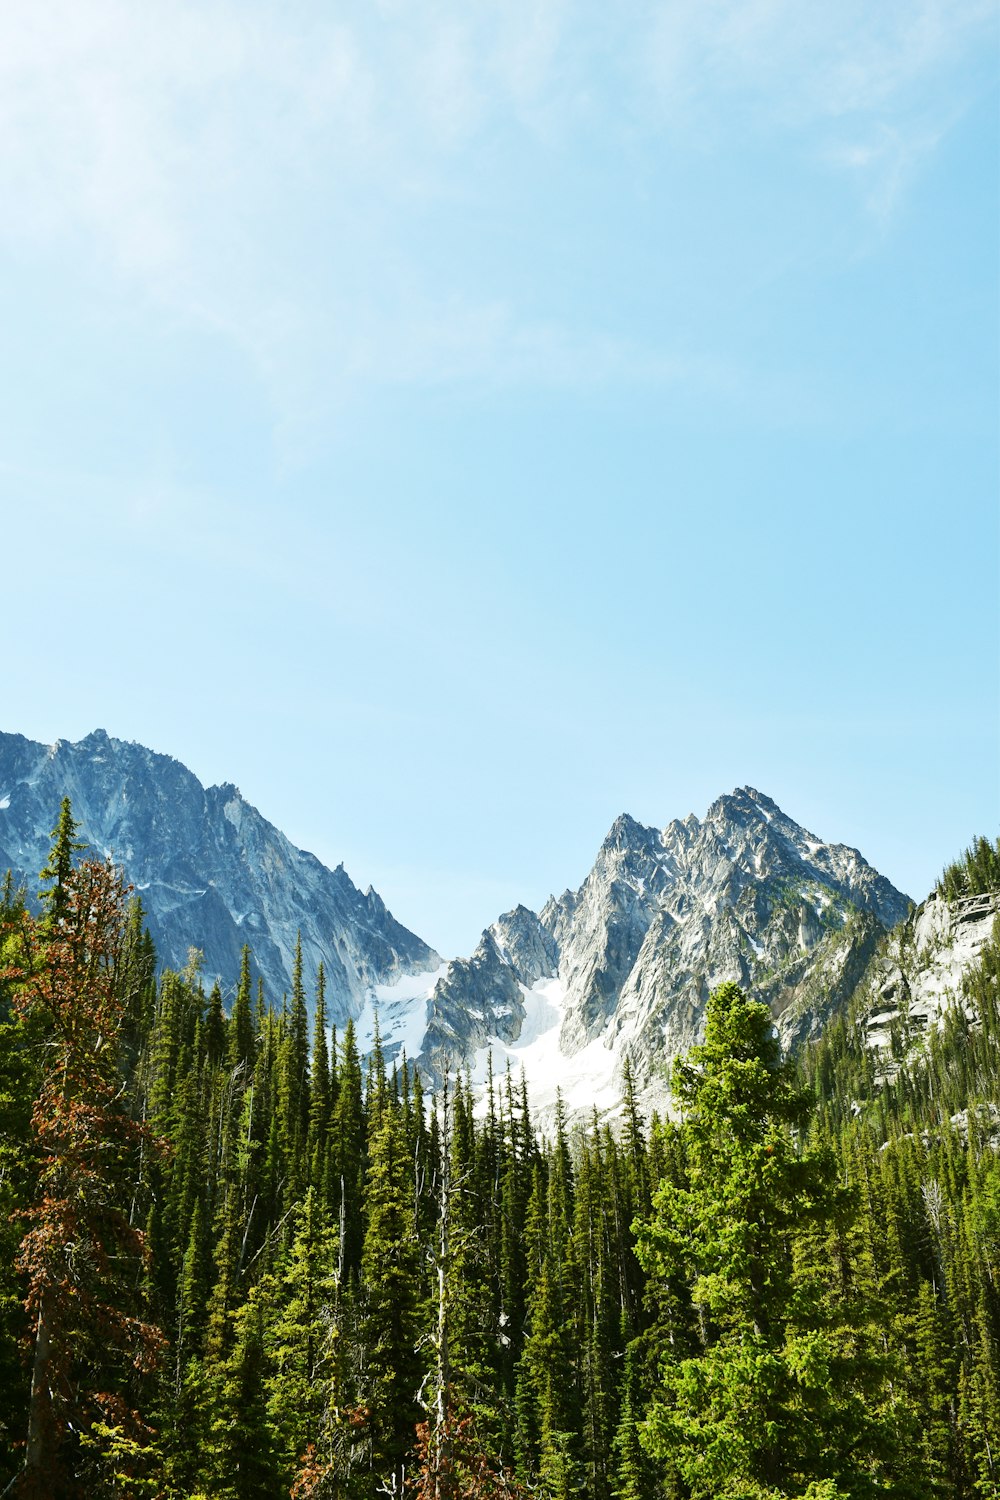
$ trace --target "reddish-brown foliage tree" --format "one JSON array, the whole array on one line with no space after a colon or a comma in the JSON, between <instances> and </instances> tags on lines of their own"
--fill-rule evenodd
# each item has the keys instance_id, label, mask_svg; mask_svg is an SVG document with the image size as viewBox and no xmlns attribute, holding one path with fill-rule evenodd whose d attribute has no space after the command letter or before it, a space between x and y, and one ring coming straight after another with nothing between
<instances>
[{"instance_id":1,"label":"reddish-brown foliage tree","mask_svg":"<svg viewBox=\"0 0 1000 1500\"><path fill-rule=\"evenodd\" d=\"M143 1153L158 1149L146 1127L129 1116L124 1104L118 1052L126 1011L120 978L127 966L129 934L122 877L109 865L85 861L64 881L58 910L38 922L24 915L15 1005L39 1027L43 1045L42 1078L32 1117L39 1189L17 1261L26 1279L32 1378L25 1462L17 1493L24 1496L66 1497L96 1493L92 1468L95 1455L114 1450L116 1466L139 1458L150 1433L135 1407L136 1376L152 1368L164 1341L158 1330L142 1317L139 1292L146 1251L143 1234L130 1217Z\"/></svg>"},{"instance_id":2,"label":"reddish-brown foliage tree","mask_svg":"<svg viewBox=\"0 0 1000 1500\"><path fill-rule=\"evenodd\" d=\"M310 1443L300 1461L299 1468L290 1491L291 1500L319 1500L328 1488L334 1469L333 1463L319 1457L315 1444Z\"/></svg>"},{"instance_id":3,"label":"reddish-brown foliage tree","mask_svg":"<svg viewBox=\"0 0 1000 1500\"><path fill-rule=\"evenodd\" d=\"M371 1459L371 1444L367 1430L370 1423L370 1412L365 1406L329 1409L325 1422L321 1448L310 1442L298 1463L298 1467L290 1492L291 1500L342 1500L356 1493L351 1477Z\"/></svg>"},{"instance_id":4,"label":"reddish-brown foliage tree","mask_svg":"<svg viewBox=\"0 0 1000 1500\"><path fill-rule=\"evenodd\" d=\"M416 1472L407 1475L403 1490L404 1500L529 1500L530 1492L513 1475L502 1461L483 1443L474 1414L461 1411L449 1402L449 1413L443 1423L422 1423L417 1427Z\"/></svg>"}]
</instances>

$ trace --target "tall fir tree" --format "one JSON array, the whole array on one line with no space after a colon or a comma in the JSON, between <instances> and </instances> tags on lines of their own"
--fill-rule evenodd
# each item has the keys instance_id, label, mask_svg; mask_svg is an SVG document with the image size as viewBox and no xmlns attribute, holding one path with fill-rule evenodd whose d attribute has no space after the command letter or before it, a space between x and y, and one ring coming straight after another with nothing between
<instances>
[{"instance_id":1,"label":"tall fir tree","mask_svg":"<svg viewBox=\"0 0 1000 1500\"><path fill-rule=\"evenodd\" d=\"M31 1120L40 1166L37 1191L17 1260L27 1284L26 1306L31 1320L32 1367L24 1464L17 1491L23 1496L70 1497L93 1488L94 1450L129 1458L132 1468L140 1464L150 1431L139 1412L141 1373L153 1369L164 1342L137 1296L146 1249L144 1233L134 1219L141 1153L154 1147L149 1130L124 1111L120 1048L128 1007L117 983L126 933L126 904L121 878L110 866L88 862L64 872L61 859L72 834L65 804L52 859L59 894L36 926L26 917L25 941L31 953L24 982L15 991L15 1005L23 1016L41 1020L46 1036L45 1062Z\"/></svg>"},{"instance_id":2,"label":"tall fir tree","mask_svg":"<svg viewBox=\"0 0 1000 1500\"><path fill-rule=\"evenodd\" d=\"M765 1500L811 1493L854 1500L878 1494L913 1495L902 1459L892 1452L893 1425L905 1416L871 1348L860 1343L849 1314L841 1322L814 1261L796 1270L796 1241L850 1216L850 1205L837 1182L835 1162L829 1152L802 1150L800 1136L807 1122L811 1100L781 1056L768 1007L748 1000L735 984L724 985L711 996L704 1044L674 1068L674 1094L683 1107L688 1183L663 1183L654 1195L652 1217L642 1226L638 1255L651 1278L670 1277L683 1266L699 1345L687 1354L668 1338L661 1346L660 1382L641 1432L649 1453L674 1462L692 1500L755 1496Z\"/></svg>"}]
</instances>

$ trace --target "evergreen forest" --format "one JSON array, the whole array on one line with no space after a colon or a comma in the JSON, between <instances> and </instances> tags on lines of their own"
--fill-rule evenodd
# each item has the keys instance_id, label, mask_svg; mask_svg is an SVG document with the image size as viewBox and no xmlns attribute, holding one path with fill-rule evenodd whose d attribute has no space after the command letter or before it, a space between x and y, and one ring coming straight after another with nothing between
<instances>
[{"instance_id":1,"label":"evergreen forest","mask_svg":"<svg viewBox=\"0 0 1000 1500\"><path fill-rule=\"evenodd\" d=\"M0 1494L40 1500L280 1500L456 1500L461 1497L615 1500L971 1500L1000 1492L1000 930L966 978L965 1004L926 1036L896 1026L893 1068L881 1067L850 1007L798 1058L782 1059L767 1008L727 983L710 998L704 1043L673 1069L677 1119L643 1116L628 1068L620 1118L537 1127L523 1080L503 1073L477 1099L460 1075L431 1096L406 1058L361 1057L352 1026L330 1030L322 975L307 995L299 956L290 994L277 1005L255 985L246 949L231 1004L201 979L196 951L183 972L160 972L141 909L112 865L87 859L64 802L36 907L8 879L0 897ZM1000 850L982 839L941 880L950 896L1000 889Z\"/></svg>"}]
</instances>

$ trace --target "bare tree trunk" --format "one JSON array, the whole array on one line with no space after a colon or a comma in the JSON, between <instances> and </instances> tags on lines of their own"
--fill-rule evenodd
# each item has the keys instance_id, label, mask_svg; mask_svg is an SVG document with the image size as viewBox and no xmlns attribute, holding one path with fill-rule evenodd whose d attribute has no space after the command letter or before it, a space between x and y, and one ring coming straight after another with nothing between
<instances>
[{"instance_id":1,"label":"bare tree trunk","mask_svg":"<svg viewBox=\"0 0 1000 1500\"><path fill-rule=\"evenodd\" d=\"M44 1476L52 1464L53 1416L50 1384L51 1316L47 1292L42 1299L38 1314L30 1391L28 1429L23 1478L20 1492L27 1496L45 1494Z\"/></svg>"},{"instance_id":2,"label":"bare tree trunk","mask_svg":"<svg viewBox=\"0 0 1000 1500\"><path fill-rule=\"evenodd\" d=\"M450 1256L450 1200L451 1184L450 1161L450 1123L449 1098L446 1078L443 1099L443 1117L439 1211L438 1300L438 1314L436 1343L437 1367L436 1420L437 1430L434 1437L434 1498L440 1497L440 1480L442 1468L447 1468L448 1418L450 1367L448 1336L448 1307L447 1278Z\"/></svg>"}]
</instances>

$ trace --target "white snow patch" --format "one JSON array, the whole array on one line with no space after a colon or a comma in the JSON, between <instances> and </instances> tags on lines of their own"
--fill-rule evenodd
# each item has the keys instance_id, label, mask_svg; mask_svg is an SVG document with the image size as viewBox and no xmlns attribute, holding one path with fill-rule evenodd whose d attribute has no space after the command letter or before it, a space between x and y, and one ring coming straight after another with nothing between
<instances>
[{"instance_id":1,"label":"white snow patch","mask_svg":"<svg viewBox=\"0 0 1000 1500\"><path fill-rule=\"evenodd\" d=\"M503 961L509 964L510 958L501 930L498 923L493 923L488 930L492 938L498 954Z\"/></svg>"},{"instance_id":2,"label":"white snow patch","mask_svg":"<svg viewBox=\"0 0 1000 1500\"><path fill-rule=\"evenodd\" d=\"M759 943L747 932L746 936L755 954L758 959L765 957L765 947Z\"/></svg>"},{"instance_id":3,"label":"white snow patch","mask_svg":"<svg viewBox=\"0 0 1000 1500\"><path fill-rule=\"evenodd\" d=\"M375 1020L377 1015L382 1046L387 1050L405 1049L408 1059L415 1059L421 1051L426 1030L428 1003L436 983L446 974L449 966L447 962L434 971L399 976L395 981L374 986L367 991L363 1008L355 1023L357 1045L362 1055L370 1051L374 1043Z\"/></svg>"},{"instance_id":4,"label":"white snow patch","mask_svg":"<svg viewBox=\"0 0 1000 1500\"><path fill-rule=\"evenodd\" d=\"M6 794L2 797L0 797L0 810L6 810L10 805L10 794Z\"/></svg>"},{"instance_id":5,"label":"white snow patch","mask_svg":"<svg viewBox=\"0 0 1000 1500\"><path fill-rule=\"evenodd\" d=\"M390 982L374 986L371 992L379 1004L392 1003L423 997L428 997L439 980L444 977L450 965L446 960L438 969L414 974L402 975Z\"/></svg>"},{"instance_id":6,"label":"white snow patch","mask_svg":"<svg viewBox=\"0 0 1000 1500\"><path fill-rule=\"evenodd\" d=\"M532 1110L545 1115L554 1107L558 1088L570 1114L595 1108L601 1113L620 1104L620 1090L614 1080L616 1055L601 1036L571 1057L560 1049L560 1035L566 1009L566 987L559 978L538 980L530 987L521 985L526 1013L518 1040L507 1044L495 1036L476 1052L470 1077L474 1086L485 1085L489 1057L492 1052L494 1078L501 1078L509 1061L514 1080L518 1080L523 1066Z\"/></svg>"}]
</instances>

